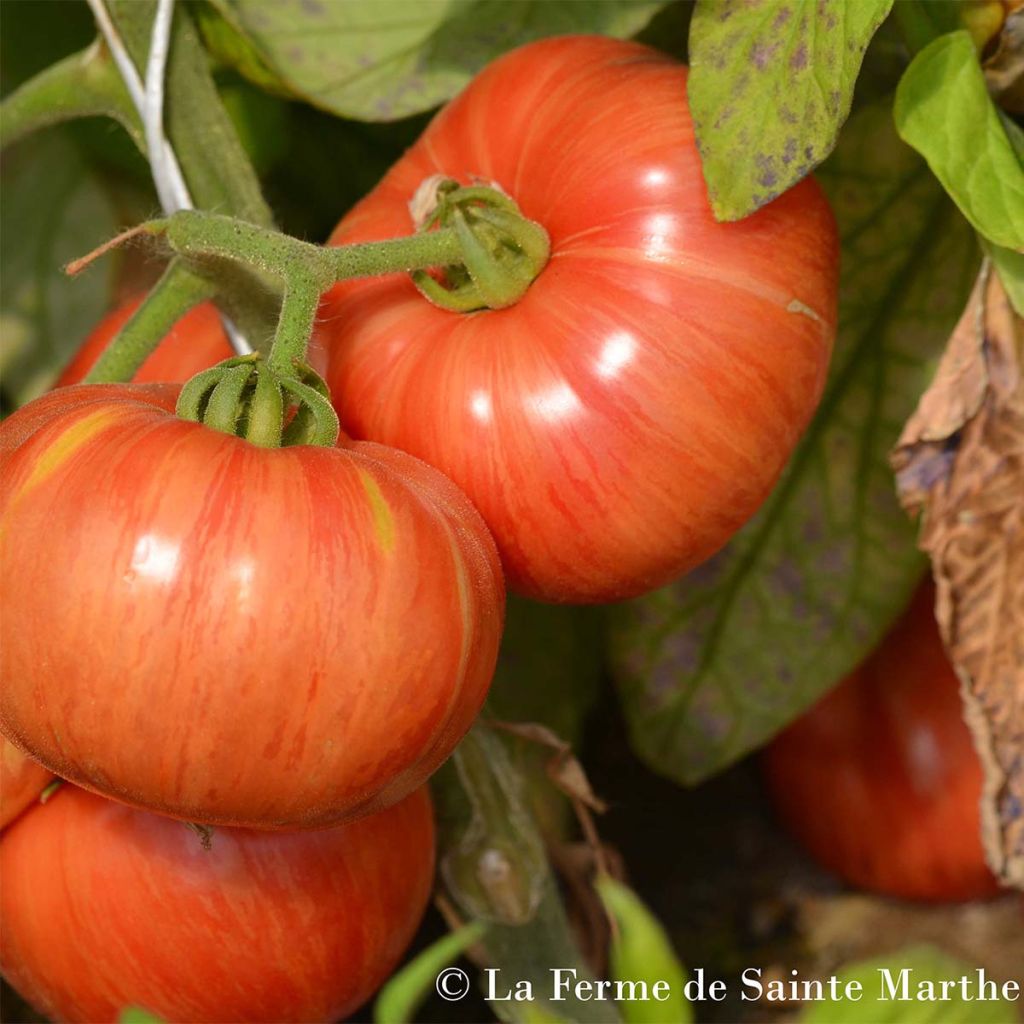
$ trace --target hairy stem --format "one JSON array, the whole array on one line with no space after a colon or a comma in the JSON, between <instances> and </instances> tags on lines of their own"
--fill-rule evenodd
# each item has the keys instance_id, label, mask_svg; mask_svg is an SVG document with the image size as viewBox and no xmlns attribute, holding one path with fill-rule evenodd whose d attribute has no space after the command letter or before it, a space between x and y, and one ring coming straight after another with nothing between
<instances>
[{"instance_id":1,"label":"hairy stem","mask_svg":"<svg viewBox=\"0 0 1024 1024\"><path fill-rule=\"evenodd\" d=\"M213 284L194 273L181 260L174 260L131 318L113 339L86 378L86 383L104 383L130 380L151 353L179 319L193 307L213 296L215 289Z\"/></svg>"}]
</instances>

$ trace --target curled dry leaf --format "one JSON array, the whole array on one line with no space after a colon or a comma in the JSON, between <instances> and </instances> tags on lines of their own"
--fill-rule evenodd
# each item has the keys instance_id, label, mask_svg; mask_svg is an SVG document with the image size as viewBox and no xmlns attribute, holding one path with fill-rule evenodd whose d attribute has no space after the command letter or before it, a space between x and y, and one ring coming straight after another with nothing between
<instances>
[{"instance_id":1,"label":"curled dry leaf","mask_svg":"<svg viewBox=\"0 0 1024 1024\"><path fill-rule=\"evenodd\" d=\"M552 756L545 767L552 781L570 800L598 813L603 813L608 807L594 792L582 766L572 752L571 746L551 729L539 723L529 722L510 722L491 720L489 725L502 731L551 750Z\"/></svg>"},{"instance_id":2,"label":"curled dry leaf","mask_svg":"<svg viewBox=\"0 0 1024 1024\"><path fill-rule=\"evenodd\" d=\"M949 343L932 384L909 421L892 456L901 502L908 511L921 514L920 546L931 556L937 587L937 617L949 653L961 679L967 718L987 774L982 804L983 837L991 867L1007 883L1024 889L1024 371L1024 324L1014 312L998 275L986 265Z\"/></svg>"},{"instance_id":3,"label":"curled dry leaf","mask_svg":"<svg viewBox=\"0 0 1024 1024\"><path fill-rule=\"evenodd\" d=\"M995 51L984 63L985 77L993 97L1010 113L1019 114L1024 113L1024 5L1010 12L1004 21Z\"/></svg>"}]
</instances>

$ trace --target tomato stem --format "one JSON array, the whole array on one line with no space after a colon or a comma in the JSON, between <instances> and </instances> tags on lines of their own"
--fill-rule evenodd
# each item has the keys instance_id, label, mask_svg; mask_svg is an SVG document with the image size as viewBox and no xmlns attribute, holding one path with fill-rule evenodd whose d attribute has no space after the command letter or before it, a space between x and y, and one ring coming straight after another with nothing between
<instances>
[{"instance_id":1,"label":"tomato stem","mask_svg":"<svg viewBox=\"0 0 1024 1024\"><path fill-rule=\"evenodd\" d=\"M214 296L216 289L213 283L197 275L180 260L174 260L168 266L160 279L119 333L112 344L107 347L85 379L86 383L102 383L130 380L162 338L171 330L176 322L193 307Z\"/></svg>"}]
</instances>

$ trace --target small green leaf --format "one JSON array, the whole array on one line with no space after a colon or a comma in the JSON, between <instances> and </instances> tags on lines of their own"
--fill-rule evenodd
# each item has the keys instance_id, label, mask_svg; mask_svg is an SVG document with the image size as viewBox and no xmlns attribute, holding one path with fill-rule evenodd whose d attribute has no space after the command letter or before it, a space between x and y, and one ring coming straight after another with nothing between
<instances>
[{"instance_id":1,"label":"small green leaf","mask_svg":"<svg viewBox=\"0 0 1024 1024\"><path fill-rule=\"evenodd\" d=\"M57 131L22 143L4 159L3 202L0 206L0 259L4 278L0 298L0 369L6 399L20 405L44 391L107 308L115 262L108 259L87 271L80 280L66 277L62 267L116 233L119 224L113 202L67 139Z\"/></svg>"},{"instance_id":2,"label":"small green leaf","mask_svg":"<svg viewBox=\"0 0 1024 1024\"><path fill-rule=\"evenodd\" d=\"M799 181L833 150L841 126L849 114L855 81L868 43L890 9L893 0L858 0L854 3L831 0L699 0L691 23L689 50L691 65L688 93L712 209L719 220L735 220L747 216Z\"/></svg>"},{"instance_id":3,"label":"small green leaf","mask_svg":"<svg viewBox=\"0 0 1024 1024\"><path fill-rule=\"evenodd\" d=\"M887 956L850 965L837 975L842 989L850 982L858 982L862 988L862 998L858 1000L827 1000L809 1005L799 1015L800 1024L1006 1024L1016 1018L1013 1004L999 997L979 999L979 969L931 947L913 947ZM962 979L967 979L970 1000L963 999ZM942 998L943 982L951 983ZM988 979L997 989L998 983Z\"/></svg>"},{"instance_id":4,"label":"small green leaf","mask_svg":"<svg viewBox=\"0 0 1024 1024\"><path fill-rule=\"evenodd\" d=\"M231 32L221 25L217 38L231 40L217 54L223 59L235 60L237 70L264 84L273 75L278 89L340 116L366 121L389 121L432 108L450 98L489 61L513 47L544 36L589 32L626 38L641 29L667 0L605 0L601 3L579 3L572 0L521 0L513 4L498 0L391 0L386 4L344 3L320 0L212 0Z\"/></svg>"},{"instance_id":5,"label":"small green leaf","mask_svg":"<svg viewBox=\"0 0 1024 1024\"><path fill-rule=\"evenodd\" d=\"M132 1006L121 1010L118 1016L118 1024L164 1024L164 1019L140 1007Z\"/></svg>"},{"instance_id":6,"label":"small green leaf","mask_svg":"<svg viewBox=\"0 0 1024 1024\"><path fill-rule=\"evenodd\" d=\"M609 957L609 975L613 981L640 983L645 984L648 998L619 1002L626 1024L689 1024L694 1020L693 1008L684 995L686 974L662 925L633 890L606 875L598 878L595 885L606 910L615 920L618 932L613 936ZM654 994L659 984L664 986L657 998Z\"/></svg>"},{"instance_id":7,"label":"small green leaf","mask_svg":"<svg viewBox=\"0 0 1024 1024\"><path fill-rule=\"evenodd\" d=\"M917 55L902 79L896 93L894 116L901 138L920 152L964 215L983 236L998 245L1017 250L1024 248L1024 170L990 97L970 34L964 29L938 38Z\"/></svg>"},{"instance_id":8,"label":"small green leaf","mask_svg":"<svg viewBox=\"0 0 1024 1024\"><path fill-rule=\"evenodd\" d=\"M887 454L930 379L936 361L961 311L978 266L974 235L917 156L897 139L886 103L863 108L847 125L837 150L819 172L839 219L843 249L839 333L826 391L817 414L778 485L756 517L718 555L673 585L612 610L612 662L636 751L656 770L684 783L697 783L761 744L861 661L903 607L923 568L913 527L898 505Z\"/></svg>"},{"instance_id":9,"label":"small green leaf","mask_svg":"<svg viewBox=\"0 0 1024 1024\"><path fill-rule=\"evenodd\" d=\"M474 922L446 935L424 950L392 976L380 991L374 1004L374 1024L405 1024L414 1020L416 1011L436 983L438 974L452 963L485 934L487 926L481 922Z\"/></svg>"}]
</instances>

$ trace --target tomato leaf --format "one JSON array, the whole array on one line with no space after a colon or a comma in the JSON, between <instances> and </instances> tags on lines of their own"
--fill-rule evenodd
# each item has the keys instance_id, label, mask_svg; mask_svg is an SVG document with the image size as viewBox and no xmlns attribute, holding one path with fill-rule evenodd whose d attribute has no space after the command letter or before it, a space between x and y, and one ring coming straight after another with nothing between
<instances>
[{"instance_id":1,"label":"tomato leaf","mask_svg":"<svg viewBox=\"0 0 1024 1024\"><path fill-rule=\"evenodd\" d=\"M691 65L688 94L713 212L719 220L735 220L749 215L804 177L833 150L839 129L849 114L855 83L867 45L889 11L893 0L859 0L855 3L823 4L808 0L699 0L691 24L689 50Z\"/></svg>"},{"instance_id":2,"label":"tomato leaf","mask_svg":"<svg viewBox=\"0 0 1024 1024\"><path fill-rule=\"evenodd\" d=\"M1010 1001L1000 998L979 999L978 969L933 947L922 946L909 948L886 956L849 965L837 974L840 988L854 981L862 986L862 998L858 1000L828 999L808 1005L799 1015L799 1024L1004 1024L1015 1015ZM943 982L952 982L951 995L939 999ZM967 979L971 998L965 1000L960 979ZM902 996L905 979L909 998L895 999L891 993ZM924 999L915 998L919 992L927 993ZM935 993L931 998L926 997L929 991Z\"/></svg>"},{"instance_id":3,"label":"tomato leaf","mask_svg":"<svg viewBox=\"0 0 1024 1024\"><path fill-rule=\"evenodd\" d=\"M504 51L543 36L576 33L596 33L626 38L641 29L667 0L607 0L595 5L563 0L523 0L513 5L486 0L441 0L425 4L417 0L392 0L386 5L325 2L321 0L280 0L272 5L260 0L213 0L215 7L243 44L222 26L206 35L209 42L231 40L218 48L217 55L266 86L268 76L275 76L278 89L337 115L366 121L389 121L432 108L453 96L479 69Z\"/></svg>"},{"instance_id":4,"label":"tomato leaf","mask_svg":"<svg viewBox=\"0 0 1024 1024\"><path fill-rule=\"evenodd\" d=\"M85 280L67 278L62 268L70 260L83 254L117 231L118 223L113 203L74 148L59 132L24 142L5 156L3 184L4 200L0 208L0 261L4 269L4 285L0 293L1 339L0 366L5 398L19 406L48 388L61 367L103 313L109 300L116 261L103 261L87 272Z\"/></svg>"},{"instance_id":5,"label":"tomato leaf","mask_svg":"<svg viewBox=\"0 0 1024 1024\"><path fill-rule=\"evenodd\" d=\"M900 136L923 155L931 168L967 218L982 235L998 245L1014 249L1024 248L1024 170L991 100L970 34L964 29L939 37L917 55L902 78L896 93L894 115Z\"/></svg>"},{"instance_id":6,"label":"tomato leaf","mask_svg":"<svg viewBox=\"0 0 1024 1024\"><path fill-rule=\"evenodd\" d=\"M656 770L687 784L700 781L764 742L857 664L904 606L924 565L914 546L914 530L897 503L887 455L926 384L972 282L978 259L973 235L917 156L897 140L886 104L863 108L848 124L837 150L820 173L839 218L843 248L839 333L826 392L818 412L780 482L759 513L719 555L673 585L613 610L612 662L637 752Z\"/></svg>"}]
</instances>

